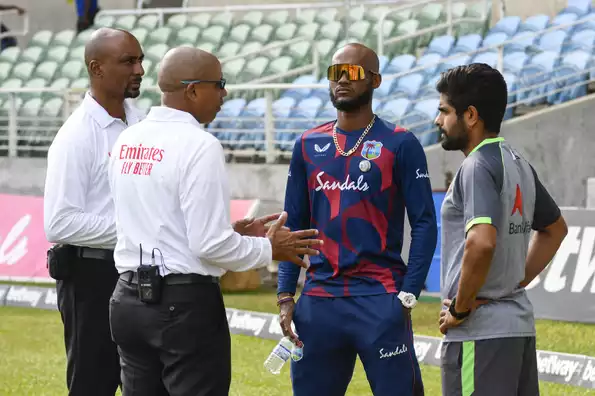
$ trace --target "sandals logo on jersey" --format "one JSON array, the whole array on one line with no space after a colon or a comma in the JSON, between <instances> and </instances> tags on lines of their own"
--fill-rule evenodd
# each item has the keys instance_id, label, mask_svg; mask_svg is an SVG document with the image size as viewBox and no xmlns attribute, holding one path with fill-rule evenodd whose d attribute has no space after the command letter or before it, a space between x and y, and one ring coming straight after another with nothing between
<instances>
[{"instance_id":1,"label":"sandals logo on jersey","mask_svg":"<svg viewBox=\"0 0 595 396\"><path fill-rule=\"evenodd\" d=\"M363 144L361 152L362 157L363 157L369 160L373 160L378 158L381 154L381 152L383 145L381 142L373 141L367 141L363 143Z\"/></svg>"},{"instance_id":2,"label":"sandals logo on jersey","mask_svg":"<svg viewBox=\"0 0 595 396\"><path fill-rule=\"evenodd\" d=\"M512 220L509 224L509 235L519 234L523 234L530 233L532 229L532 225L530 221L521 221L520 223L516 223ZM510 216L513 217L518 214L522 219L523 213L523 202L522 193L519 185L517 183L516 190L515 199L513 205L512 211Z\"/></svg>"}]
</instances>

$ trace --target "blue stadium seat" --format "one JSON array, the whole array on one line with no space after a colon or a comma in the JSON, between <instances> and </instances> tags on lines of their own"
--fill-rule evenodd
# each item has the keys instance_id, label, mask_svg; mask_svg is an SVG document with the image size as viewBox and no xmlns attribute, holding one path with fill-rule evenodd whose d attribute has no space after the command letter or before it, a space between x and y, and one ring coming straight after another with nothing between
<instances>
[{"instance_id":1,"label":"blue stadium seat","mask_svg":"<svg viewBox=\"0 0 595 396\"><path fill-rule=\"evenodd\" d=\"M374 93L374 97L381 98L383 98L389 95L393 80L383 79L382 80L380 87L376 89Z\"/></svg>"},{"instance_id":2,"label":"blue stadium seat","mask_svg":"<svg viewBox=\"0 0 595 396\"><path fill-rule=\"evenodd\" d=\"M373 112L377 112L381 107L383 103L379 99L373 98L372 101L372 110Z\"/></svg>"},{"instance_id":3,"label":"blue stadium seat","mask_svg":"<svg viewBox=\"0 0 595 396\"><path fill-rule=\"evenodd\" d=\"M494 52L483 52L485 53L480 53L476 55L473 59L472 63L483 63L487 64L492 67L495 68L497 67L498 59L498 54Z\"/></svg>"},{"instance_id":4,"label":"blue stadium seat","mask_svg":"<svg viewBox=\"0 0 595 396\"><path fill-rule=\"evenodd\" d=\"M508 40L508 35L507 37L506 33L500 32L495 32L497 33L493 33L486 36L481 45L482 48L492 47L500 44ZM496 48L492 48L491 51L498 51L498 49Z\"/></svg>"},{"instance_id":5,"label":"blue stadium seat","mask_svg":"<svg viewBox=\"0 0 595 396\"><path fill-rule=\"evenodd\" d=\"M572 52L577 50L581 50L589 52L592 52L595 47L595 30L580 30L582 31L575 32L570 39L568 45L564 48L564 52Z\"/></svg>"},{"instance_id":6,"label":"blue stadium seat","mask_svg":"<svg viewBox=\"0 0 595 396\"><path fill-rule=\"evenodd\" d=\"M507 101L507 108L505 112L504 119L505 120L512 118L513 114L513 106L516 101L517 79L515 75L511 73L504 72L503 75L507 85L508 96Z\"/></svg>"},{"instance_id":7,"label":"blue stadium seat","mask_svg":"<svg viewBox=\"0 0 595 396\"><path fill-rule=\"evenodd\" d=\"M471 59L471 56L467 55L462 55L460 56L444 62L439 66L438 71L442 72L454 67L469 64Z\"/></svg>"},{"instance_id":8,"label":"blue stadium seat","mask_svg":"<svg viewBox=\"0 0 595 396\"><path fill-rule=\"evenodd\" d=\"M587 15L586 15L580 18L583 19L589 19L587 20L586 20L582 23L575 25L574 33L583 30L595 30L595 12L592 12Z\"/></svg>"},{"instance_id":9,"label":"blue stadium seat","mask_svg":"<svg viewBox=\"0 0 595 396\"><path fill-rule=\"evenodd\" d=\"M530 50L534 46L537 36L527 31L526 32L522 32L510 38L511 42L505 45L505 49L504 51L506 54L516 52L522 52Z\"/></svg>"},{"instance_id":10,"label":"blue stadium seat","mask_svg":"<svg viewBox=\"0 0 595 396\"><path fill-rule=\"evenodd\" d=\"M310 95L313 89L303 89L289 89L285 91L281 94L281 97L291 97L297 100L300 100ZM304 75L296 78L292 83L298 85L317 84L318 80L315 76L311 75Z\"/></svg>"},{"instance_id":11,"label":"blue stadium seat","mask_svg":"<svg viewBox=\"0 0 595 396\"><path fill-rule=\"evenodd\" d=\"M318 88L314 89L311 91L309 96L315 96L320 98L324 101L328 100L329 98L329 82L327 78L325 72L325 76L320 79L317 83L325 86L322 88Z\"/></svg>"},{"instance_id":12,"label":"blue stadium seat","mask_svg":"<svg viewBox=\"0 0 595 396\"><path fill-rule=\"evenodd\" d=\"M555 17L551 22L551 26L565 25L576 21L578 18L576 14L568 13L563 13L565 14L560 14ZM576 24L572 26L561 29L571 33L575 28Z\"/></svg>"},{"instance_id":13,"label":"blue stadium seat","mask_svg":"<svg viewBox=\"0 0 595 396\"><path fill-rule=\"evenodd\" d=\"M411 69L417 60L416 57L410 54L405 54L394 57L386 67L384 74L397 74Z\"/></svg>"},{"instance_id":14,"label":"blue stadium seat","mask_svg":"<svg viewBox=\"0 0 595 396\"><path fill-rule=\"evenodd\" d=\"M555 52L545 51L532 57L528 64L524 67L519 75L519 90L517 97L519 101L527 101L523 103L533 106L546 103L546 93L547 92L553 76L553 72L560 56Z\"/></svg>"},{"instance_id":15,"label":"blue stadium seat","mask_svg":"<svg viewBox=\"0 0 595 396\"><path fill-rule=\"evenodd\" d=\"M590 52L580 51L567 53L563 57L560 66L556 67L553 73L552 83L549 88L550 93L547 100L549 104L557 104L578 98L587 94L587 82L589 74L586 70L591 58Z\"/></svg>"},{"instance_id":16,"label":"blue stadium seat","mask_svg":"<svg viewBox=\"0 0 595 396\"><path fill-rule=\"evenodd\" d=\"M567 39L567 32L563 30L559 30L557 31L552 31L545 33L539 38L538 42L538 46L541 50L546 51L551 51L561 53Z\"/></svg>"},{"instance_id":17,"label":"blue stadium seat","mask_svg":"<svg viewBox=\"0 0 595 396\"><path fill-rule=\"evenodd\" d=\"M315 120L317 114L319 113L323 103L322 99L315 97L311 97L300 101L286 117L292 119L286 121L283 126L286 133L277 132L276 140L279 148L285 151L293 149L293 144L297 136L305 131L314 127L318 124Z\"/></svg>"},{"instance_id":18,"label":"blue stadium seat","mask_svg":"<svg viewBox=\"0 0 595 396\"><path fill-rule=\"evenodd\" d=\"M503 58L504 64L504 72L509 72L518 75L529 60L529 56L524 52L513 52L504 56L504 60Z\"/></svg>"},{"instance_id":19,"label":"blue stadium seat","mask_svg":"<svg viewBox=\"0 0 595 396\"><path fill-rule=\"evenodd\" d=\"M519 33L524 32L534 32L539 31L545 29L548 25L550 19L548 15L539 14L541 15L536 15L528 17L520 26L518 31Z\"/></svg>"},{"instance_id":20,"label":"blue stadium seat","mask_svg":"<svg viewBox=\"0 0 595 396\"><path fill-rule=\"evenodd\" d=\"M586 15L590 12L592 8L591 4L591 0L568 0L567 7L562 10L561 13L570 13L575 14L579 17L582 17Z\"/></svg>"},{"instance_id":21,"label":"blue stadium seat","mask_svg":"<svg viewBox=\"0 0 595 396\"><path fill-rule=\"evenodd\" d=\"M241 119L248 118L261 118L263 119L249 120L242 120L239 129L243 131L249 131L249 133L230 133L229 139L231 148L236 149L252 147L255 139L260 139L261 136L264 136L264 117L266 109L266 98L256 98L249 102L245 107L240 115Z\"/></svg>"},{"instance_id":22,"label":"blue stadium seat","mask_svg":"<svg viewBox=\"0 0 595 396\"><path fill-rule=\"evenodd\" d=\"M434 121L438 111L439 100L434 98L419 101L414 105L413 109L404 116L402 120L402 126L413 132L420 141L423 146L434 144L438 141L438 135Z\"/></svg>"},{"instance_id":23,"label":"blue stadium seat","mask_svg":"<svg viewBox=\"0 0 595 396\"><path fill-rule=\"evenodd\" d=\"M393 81L390 97L406 97L412 100L416 98L420 88L423 83L425 78L422 74L418 73L413 73L402 77Z\"/></svg>"},{"instance_id":24,"label":"blue stadium seat","mask_svg":"<svg viewBox=\"0 0 595 396\"><path fill-rule=\"evenodd\" d=\"M451 51L451 55L457 53L463 52L464 53L477 50L482 42L483 38L478 34L467 34L469 35L460 36L457 41L454 47Z\"/></svg>"},{"instance_id":25,"label":"blue stadium seat","mask_svg":"<svg viewBox=\"0 0 595 396\"><path fill-rule=\"evenodd\" d=\"M501 19L490 29L488 35L491 34L500 32L505 33L508 37L512 36L516 34L521 24L521 18L517 16L509 16Z\"/></svg>"},{"instance_id":26,"label":"blue stadium seat","mask_svg":"<svg viewBox=\"0 0 595 396\"><path fill-rule=\"evenodd\" d=\"M400 98L392 100L386 102L377 110L380 117L396 124L400 124L400 120L404 115L410 108L411 103L409 99L405 98Z\"/></svg>"},{"instance_id":27,"label":"blue stadium seat","mask_svg":"<svg viewBox=\"0 0 595 396\"><path fill-rule=\"evenodd\" d=\"M382 55L382 56L377 57L379 58L379 71L382 75L384 73L384 69L386 68L389 63L389 60L387 56Z\"/></svg>"},{"instance_id":28,"label":"blue stadium seat","mask_svg":"<svg viewBox=\"0 0 595 396\"><path fill-rule=\"evenodd\" d=\"M450 35L444 35L438 36L433 38L429 45L426 54L433 53L438 54L442 56L447 56L450 52L455 42L455 38Z\"/></svg>"},{"instance_id":29,"label":"blue stadium seat","mask_svg":"<svg viewBox=\"0 0 595 396\"><path fill-rule=\"evenodd\" d=\"M318 119L319 119L316 123L317 125L331 120L336 119L336 110L333 105L331 101L328 101L320 110L316 117Z\"/></svg>"},{"instance_id":30,"label":"blue stadium seat","mask_svg":"<svg viewBox=\"0 0 595 396\"><path fill-rule=\"evenodd\" d=\"M420 89L418 94L418 98L421 99L439 97L439 94L436 89L436 84L440 78L440 74L435 74L434 76L430 77L424 85Z\"/></svg>"},{"instance_id":31,"label":"blue stadium seat","mask_svg":"<svg viewBox=\"0 0 595 396\"><path fill-rule=\"evenodd\" d=\"M296 100L293 98L286 98L277 99L273 104L273 112L275 132L276 147L279 148L284 149L284 144L289 141L291 134L283 132L289 128L290 128L290 121L289 119L296 108ZM256 146L257 150L263 150L266 146L262 143L257 143ZM321 99L315 97L313 98L303 100L317 100L321 103ZM289 147L290 150L293 147Z\"/></svg>"},{"instance_id":32,"label":"blue stadium seat","mask_svg":"<svg viewBox=\"0 0 595 396\"><path fill-rule=\"evenodd\" d=\"M437 53L429 53L422 56L416 63L415 68L424 66L424 69L417 72L427 77L435 74L437 70L439 64L442 59L441 55Z\"/></svg>"},{"instance_id":33,"label":"blue stadium seat","mask_svg":"<svg viewBox=\"0 0 595 396\"><path fill-rule=\"evenodd\" d=\"M229 131L229 130L238 128L238 122L232 119L239 116L246 105L246 100L242 98L238 98L226 101L225 101L214 121L209 125L209 129L222 129L222 131L211 131L212 134L223 142L230 140L232 134ZM229 146L225 143L222 143L224 147Z\"/></svg>"}]
</instances>

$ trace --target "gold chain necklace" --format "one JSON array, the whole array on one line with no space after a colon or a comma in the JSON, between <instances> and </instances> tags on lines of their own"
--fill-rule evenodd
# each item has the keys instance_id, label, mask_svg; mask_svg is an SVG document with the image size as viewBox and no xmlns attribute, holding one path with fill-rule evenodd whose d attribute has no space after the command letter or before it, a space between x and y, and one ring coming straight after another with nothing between
<instances>
[{"instance_id":1,"label":"gold chain necklace","mask_svg":"<svg viewBox=\"0 0 595 396\"><path fill-rule=\"evenodd\" d=\"M356 143L354 147L347 152L343 151L338 142L337 137L337 121L333 126L333 136L332 134L333 139L336 149L341 155L346 157L352 155L356 151L371 128L375 124L376 115L374 115L371 121L366 128Z\"/></svg>"}]
</instances>

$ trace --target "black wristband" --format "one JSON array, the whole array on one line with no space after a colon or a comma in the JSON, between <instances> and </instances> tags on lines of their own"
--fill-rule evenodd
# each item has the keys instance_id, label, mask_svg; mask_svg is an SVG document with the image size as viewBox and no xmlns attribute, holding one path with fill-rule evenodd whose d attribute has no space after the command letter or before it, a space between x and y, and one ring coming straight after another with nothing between
<instances>
[{"instance_id":1,"label":"black wristband","mask_svg":"<svg viewBox=\"0 0 595 396\"><path fill-rule=\"evenodd\" d=\"M458 313L460 312L456 312L455 308L456 300L456 296L452 301L449 307L449 312L454 318L458 320L462 320L466 318L470 315L471 311L471 309L467 310L469 311Z\"/></svg>"}]
</instances>

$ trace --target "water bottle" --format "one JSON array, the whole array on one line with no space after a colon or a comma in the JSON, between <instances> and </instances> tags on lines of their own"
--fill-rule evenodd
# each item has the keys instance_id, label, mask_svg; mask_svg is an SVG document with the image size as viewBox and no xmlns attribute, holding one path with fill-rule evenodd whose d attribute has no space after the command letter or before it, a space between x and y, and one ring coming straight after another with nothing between
<instances>
[{"instance_id":1,"label":"water bottle","mask_svg":"<svg viewBox=\"0 0 595 396\"><path fill-rule=\"evenodd\" d=\"M280 374L282 368L286 361L292 356L292 352L294 348L294 345L288 337L283 337L275 347L268 357L264 363L264 367L273 374L277 375Z\"/></svg>"}]
</instances>

